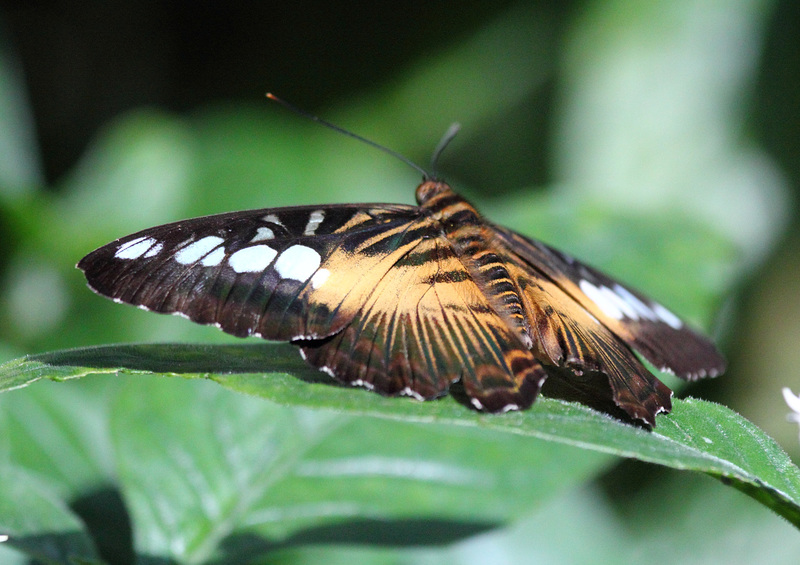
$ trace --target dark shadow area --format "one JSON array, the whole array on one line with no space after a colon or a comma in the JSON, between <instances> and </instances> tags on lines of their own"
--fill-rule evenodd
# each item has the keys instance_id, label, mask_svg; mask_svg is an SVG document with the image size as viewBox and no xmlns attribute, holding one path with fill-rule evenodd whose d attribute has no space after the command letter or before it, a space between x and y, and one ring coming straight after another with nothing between
<instances>
[{"instance_id":1,"label":"dark shadow area","mask_svg":"<svg viewBox=\"0 0 800 565\"><path fill-rule=\"evenodd\" d=\"M392 520L362 519L305 529L278 542L253 534L234 534L221 542L217 559L210 562L248 563L255 559L261 559L273 552L317 545L357 545L393 548L404 548L426 546L434 547L454 543L499 527L499 523L481 522L461 522L449 520L424 520L406 519ZM164 557L135 554L132 545L130 522L117 492L109 488L86 496L76 503L82 513L102 559L109 565L176 565L175 561ZM85 544L85 538L78 534L45 534L14 540L13 545L31 557L30 565L53 561L66 562L75 557L90 558L93 550Z\"/></svg>"},{"instance_id":2,"label":"dark shadow area","mask_svg":"<svg viewBox=\"0 0 800 565\"><path fill-rule=\"evenodd\" d=\"M578 377L572 370L552 367L546 367L548 376L540 392L540 396L572 402L578 402L598 411L609 415L623 422L645 429L651 429L646 423L633 419L614 402L608 378L605 374L597 372L587 372ZM461 381L457 381L449 386L449 392L455 401L470 409L475 411Z\"/></svg>"},{"instance_id":3,"label":"dark shadow area","mask_svg":"<svg viewBox=\"0 0 800 565\"><path fill-rule=\"evenodd\" d=\"M474 406L472 405L461 380L458 380L450 385L448 392L452 396L455 401L472 410L475 410Z\"/></svg>"},{"instance_id":4,"label":"dark shadow area","mask_svg":"<svg viewBox=\"0 0 800 565\"><path fill-rule=\"evenodd\" d=\"M28 565L41 565L45 563L81 563L92 564L100 562L91 560L96 554L93 547L87 541L86 537L80 532L45 532L40 534L17 537L11 536L4 544L16 550L29 558ZM112 561L109 565L115 565Z\"/></svg>"},{"instance_id":5,"label":"dark shadow area","mask_svg":"<svg viewBox=\"0 0 800 565\"><path fill-rule=\"evenodd\" d=\"M657 513L668 512L692 494L690 490L676 492L668 487L664 488L665 484L688 484L692 479L673 469L632 459L623 459L599 476L595 482L603 496L609 510L616 517L618 524L625 524L631 536L635 536L647 526L642 521L643 516L653 516Z\"/></svg>"},{"instance_id":6,"label":"dark shadow area","mask_svg":"<svg viewBox=\"0 0 800 565\"><path fill-rule=\"evenodd\" d=\"M72 167L97 127L127 109L150 105L184 113L215 100L261 100L269 89L313 112L334 99L357 95L385 82L418 59L433 56L474 33L511 4L509 0L490 3L448 0L438 3L411 1L399 8L392 3L356 4L309 0L303 3L243 2L166 3L148 0L134 2L90 0L78 3L9 1L3 5L3 23L20 59L32 104L48 179L57 179ZM563 20L563 3L542 2L542 10L553 5L553 19ZM554 58L548 51L541 56Z\"/></svg>"},{"instance_id":7,"label":"dark shadow area","mask_svg":"<svg viewBox=\"0 0 800 565\"><path fill-rule=\"evenodd\" d=\"M625 411L618 407L613 399L613 395L608 376L598 372L586 372L579 377L571 370L552 367L546 367L548 376L541 390L542 395L551 398L580 403L629 424L646 429L651 429L645 423L631 418Z\"/></svg>"},{"instance_id":8,"label":"dark shadow area","mask_svg":"<svg viewBox=\"0 0 800 565\"><path fill-rule=\"evenodd\" d=\"M448 520L417 520L413 519L385 520L372 520L362 519L311 528L299 532L280 542L275 542L253 534L243 534L231 536L222 542L221 547L227 562L239 562L246 563L249 559L279 550L293 549L313 545L358 545L405 548L416 546L440 546L450 544L496 528L500 524L485 522L460 522Z\"/></svg>"},{"instance_id":9,"label":"dark shadow area","mask_svg":"<svg viewBox=\"0 0 800 565\"><path fill-rule=\"evenodd\" d=\"M131 370L177 374L205 373L222 374L282 372L288 373L306 382L336 384L329 376L307 365L301 358L296 347L283 343L254 343L237 345L167 344L125 344L97 346L60 351L31 356L31 361L38 361L55 366L75 366L102 369L126 368Z\"/></svg>"},{"instance_id":10,"label":"dark shadow area","mask_svg":"<svg viewBox=\"0 0 800 565\"><path fill-rule=\"evenodd\" d=\"M596 482L613 507L622 513L622 509L636 506L637 500L641 497L641 493L657 484L674 471L662 466L631 459L624 459L598 478Z\"/></svg>"},{"instance_id":11,"label":"dark shadow area","mask_svg":"<svg viewBox=\"0 0 800 565\"><path fill-rule=\"evenodd\" d=\"M82 519L88 530L102 559L112 565L131 565L135 562L130 518L119 490L109 486L88 493L74 501L71 505L71 509Z\"/></svg>"}]
</instances>

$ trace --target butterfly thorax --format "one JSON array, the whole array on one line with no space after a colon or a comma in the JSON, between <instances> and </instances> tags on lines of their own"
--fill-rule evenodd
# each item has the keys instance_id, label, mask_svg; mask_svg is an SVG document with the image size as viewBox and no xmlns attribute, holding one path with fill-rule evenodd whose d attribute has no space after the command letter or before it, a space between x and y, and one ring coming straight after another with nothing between
<instances>
[{"instance_id":1,"label":"butterfly thorax","mask_svg":"<svg viewBox=\"0 0 800 565\"><path fill-rule=\"evenodd\" d=\"M416 190L416 198L420 206L430 212L436 220L447 226L461 224L477 224L481 222L481 215L474 206L452 190L447 183L431 180L422 183Z\"/></svg>"},{"instance_id":2,"label":"butterfly thorax","mask_svg":"<svg viewBox=\"0 0 800 565\"><path fill-rule=\"evenodd\" d=\"M529 324L524 311L520 297L520 290L504 265L504 260L493 250L492 231L475 207L451 189L446 183L439 181L426 181L417 188L416 197L421 207L428 210L441 227L442 233L452 246L474 280L481 286L494 310L513 328L526 347L533 347Z\"/></svg>"}]
</instances>

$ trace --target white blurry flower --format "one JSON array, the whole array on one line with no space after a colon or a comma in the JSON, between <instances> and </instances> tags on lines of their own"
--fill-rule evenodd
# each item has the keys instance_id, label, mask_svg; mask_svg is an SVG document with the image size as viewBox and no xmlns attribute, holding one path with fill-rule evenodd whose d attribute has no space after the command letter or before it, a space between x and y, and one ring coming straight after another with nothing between
<instances>
[{"instance_id":1,"label":"white blurry flower","mask_svg":"<svg viewBox=\"0 0 800 565\"><path fill-rule=\"evenodd\" d=\"M787 415L787 420L800 424L800 395L795 396L788 387L784 387L782 391L785 401L792 411L792 412Z\"/></svg>"}]
</instances>

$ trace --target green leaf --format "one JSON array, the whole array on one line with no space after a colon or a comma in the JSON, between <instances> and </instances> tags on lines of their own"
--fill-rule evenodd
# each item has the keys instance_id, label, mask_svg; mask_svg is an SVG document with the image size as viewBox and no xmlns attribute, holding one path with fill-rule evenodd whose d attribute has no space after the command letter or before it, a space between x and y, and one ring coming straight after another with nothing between
<instances>
[{"instance_id":1,"label":"green leaf","mask_svg":"<svg viewBox=\"0 0 800 565\"><path fill-rule=\"evenodd\" d=\"M82 387L64 387L54 383L46 383L26 390L24 394L4 395L0 398L0 454L53 486L58 495L68 500L73 500L92 491L100 485L113 483L113 466L106 422L107 390L117 384L107 379L86 380Z\"/></svg>"},{"instance_id":2,"label":"green leaf","mask_svg":"<svg viewBox=\"0 0 800 565\"><path fill-rule=\"evenodd\" d=\"M446 543L491 528L523 514L567 487L586 480L607 457L556 444L450 424L427 425L359 415L286 407L231 392L207 382L189 382L179 379L128 380L113 408L111 421L122 488L133 519L137 554L167 556L178 562L242 563L254 555L325 540L334 543Z\"/></svg>"},{"instance_id":3,"label":"green leaf","mask_svg":"<svg viewBox=\"0 0 800 565\"><path fill-rule=\"evenodd\" d=\"M789 523L775 519L767 509L753 505L751 500L734 489L726 489L701 475L690 476L637 463L634 470L647 476L627 476L626 469L615 468L614 475L625 474L626 484L620 484L621 492L608 492L590 484L555 497L529 514L501 528L443 547L411 547L399 552L382 547L320 545L290 549L270 556L268 563L302 565L318 563L380 565L424 564L429 565L481 565L488 562L513 563L581 563L627 565L642 565L644 555L657 555L659 564L723 564L795 565L800 551L800 537Z\"/></svg>"},{"instance_id":4,"label":"green leaf","mask_svg":"<svg viewBox=\"0 0 800 565\"><path fill-rule=\"evenodd\" d=\"M677 469L703 472L730 484L761 502L800 527L800 471L774 441L751 423L723 406L695 399L675 400L672 414L659 417L656 430L650 432L618 421L578 404L542 398L529 411L499 415L480 414L465 408L449 398L434 402L422 403L406 399L394 399L324 383L324 375L304 365L290 346L281 343L236 346L124 345L71 350L29 357L0 366L0 390L17 387L44 377L59 380L75 378L94 373L157 374L180 375L189 378L208 377L228 388L288 405L334 411L338 413L426 424L434 428L441 426L460 426L534 438L655 463Z\"/></svg>"},{"instance_id":5,"label":"green leaf","mask_svg":"<svg viewBox=\"0 0 800 565\"><path fill-rule=\"evenodd\" d=\"M0 535L4 536L3 545L28 555L38 563L53 564L70 564L82 559L84 563L99 563L92 541L79 518L45 485L31 476L26 470L12 465L0 464Z\"/></svg>"}]
</instances>

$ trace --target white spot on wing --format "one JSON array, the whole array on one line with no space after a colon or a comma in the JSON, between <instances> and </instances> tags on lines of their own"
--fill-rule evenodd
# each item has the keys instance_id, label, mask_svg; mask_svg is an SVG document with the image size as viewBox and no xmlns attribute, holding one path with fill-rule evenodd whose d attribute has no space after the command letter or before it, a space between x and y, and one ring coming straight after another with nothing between
<instances>
[{"instance_id":1,"label":"white spot on wing","mask_svg":"<svg viewBox=\"0 0 800 565\"><path fill-rule=\"evenodd\" d=\"M259 227L255 236L251 240L252 243L274 239L275 235L272 229L268 227Z\"/></svg>"},{"instance_id":2,"label":"white spot on wing","mask_svg":"<svg viewBox=\"0 0 800 565\"><path fill-rule=\"evenodd\" d=\"M611 302L622 312L623 316L634 320L638 320L639 316L636 309L613 290L605 286L601 286L600 290L605 297L607 299Z\"/></svg>"},{"instance_id":3,"label":"white spot on wing","mask_svg":"<svg viewBox=\"0 0 800 565\"><path fill-rule=\"evenodd\" d=\"M483 404L477 399L475 398L470 398L470 402L476 410L483 410L484 408Z\"/></svg>"},{"instance_id":4,"label":"white spot on wing","mask_svg":"<svg viewBox=\"0 0 800 565\"><path fill-rule=\"evenodd\" d=\"M324 220L325 214L323 210L316 210L311 213L309 219L304 231L304 235L314 235L318 227Z\"/></svg>"},{"instance_id":5,"label":"white spot on wing","mask_svg":"<svg viewBox=\"0 0 800 565\"><path fill-rule=\"evenodd\" d=\"M618 284L615 284L613 289L615 293L625 300L628 304L632 306L641 317L654 321L658 318L650 307L625 288Z\"/></svg>"},{"instance_id":6,"label":"white spot on wing","mask_svg":"<svg viewBox=\"0 0 800 565\"><path fill-rule=\"evenodd\" d=\"M683 326L682 321L669 310L657 303L647 304L619 284L615 284L613 289L603 286L599 287L584 279L579 284L582 291L608 316L619 320L626 318L633 320L638 320L642 318L652 321L660 321L665 323L677 330Z\"/></svg>"},{"instance_id":7,"label":"white spot on wing","mask_svg":"<svg viewBox=\"0 0 800 565\"><path fill-rule=\"evenodd\" d=\"M295 280L303 282L309 279L317 270L321 262L321 257L319 253L309 247L301 245L295 245L288 248L281 253L276 262L274 268L282 278Z\"/></svg>"},{"instance_id":8,"label":"white spot on wing","mask_svg":"<svg viewBox=\"0 0 800 565\"><path fill-rule=\"evenodd\" d=\"M312 288L317 289L321 287L328 279L331 273L328 269L323 269L318 270L311 278L310 281Z\"/></svg>"},{"instance_id":9,"label":"white spot on wing","mask_svg":"<svg viewBox=\"0 0 800 565\"><path fill-rule=\"evenodd\" d=\"M370 382L361 379L357 379L350 382L351 385L357 387L361 387L365 389L370 391L374 391L375 389L374 385Z\"/></svg>"},{"instance_id":10,"label":"white spot on wing","mask_svg":"<svg viewBox=\"0 0 800 565\"><path fill-rule=\"evenodd\" d=\"M145 258L149 258L154 256L158 254L163 248L163 244L161 243L157 243L149 249L143 256Z\"/></svg>"},{"instance_id":11,"label":"white spot on wing","mask_svg":"<svg viewBox=\"0 0 800 565\"><path fill-rule=\"evenodd\" d=\"M272 223L278 225L282 227L286 227L284 225L277 216L278 215L272 214L268 214L262 217L264 221Z\"/></svg>"},{"instance_id":12,"label":"white spot on wing","mask_svg":"<svg viewBox=\"0 0 800 565\"><path fill-rule=\"evenodd\" d=\"M225 255L225 251L223 247L218 247L213 251L207 255L201 260L201 264L206 267L217 266L223 260Z\"/></svg>"},{"instance_id":13,"label":"white spot on wing","mask_svg":"<svg viewBox=\"0 0 800 565\"><path fill-rule=\"evenodd\" d=\"M676 330L680 329L683 325L682 321L673 313L663 306L654 302L652 308L657 317L661 320Z\"/></svg>"},{"instance_id":14,"label":"white spot on wing","mask_svg":"<svg viewBox=\"0 0 800 565\"><path fill-rule=\"evenodd\" d=\"M273 260L277 254L275 250L266 245L257 245L244 248L234 253L229 257L228 262L232 269L238 273L263 271Z\"/></svg>"},{"instance_id":15,"label":"white spot on wing","mask_svg":"<svg viewBox=\"0 0 800 565\"><path fill-rule=\"evenodd\" d=\"M7 534L0 534L0 543L2 543L8 541L9 537Z\"/></svg>"},{"instance_id":16,"label":"white spot on wing","mask_svg":"<svg viewBox=\"0 0 800 565\"><path fill-rule=\"evenodd\" d=\"M425 398L417 392L408 387L406 387L400 391L400 395L410 397L423 402Z\"/></svg>"},{"instance_id":17,"label":"white spot on wing","mask_svg":"<svg viewBox=\"0 0 800 565\"><path fill-rule=\"evenodd\" d=\"M128 260L137 259L146 254L153 246L157 244L156 240L150 237L142 236L124 244L115 252L114 257L119 259ZM162 248L159 246L157 252ZM145 255L149 257L153 255Z\"/></svg>"},{"instance_id":18,"label":"white spot on wing","mask_svg":"<svg viewBox=\"0 0 800 565\"><path fill-rule=\"evenodd\" d=\"M207 236L194 242L179 250L174 256L175 261L181 264L188 265L196 262L224 242L222 238L215 236Z\"/></svg>"},{"instance_id":19,"label":"white spot on wing","mask_svg":"<svg viewBox=\"0 0 800 565\"><path fill-rule=\"evenodd\" d=\"M612 318L620 320L624 317L623 311L618 307L617 302L608 298L607 294L593 284L582 278L579 285L584 294L598 306L604 314Z\"/></svg>"}]
</instances>

